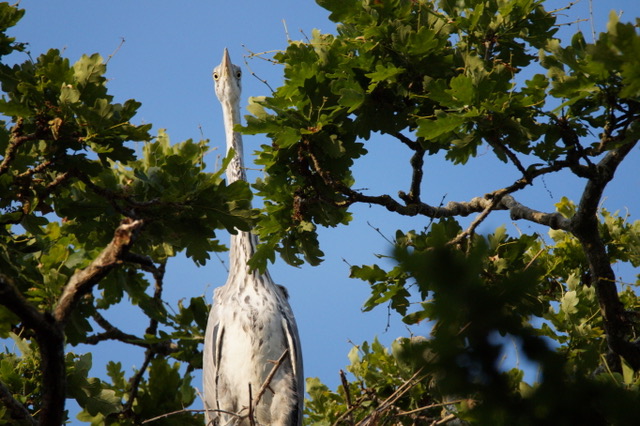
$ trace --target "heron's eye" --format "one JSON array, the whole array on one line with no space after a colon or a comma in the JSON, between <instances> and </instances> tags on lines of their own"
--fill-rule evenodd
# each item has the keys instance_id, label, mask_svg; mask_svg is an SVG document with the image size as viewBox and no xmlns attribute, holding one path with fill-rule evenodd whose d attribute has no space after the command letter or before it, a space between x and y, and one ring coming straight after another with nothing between
<instances>
[{"instance_id":1,"label":"heron's eye","mask_svg":"<svg viewBox=\"0 0 640 426\"><path fill-rule=\"evenodd\" d=\"M214 81L215 80L217 81L219 78L219 74L215 72L213 74Z\"/></svg>"},{"instance_id":2,"label":"heron's eye","mask_svg":"<svg viewBox=\"0 0 640 426\"><path fill-rule=\"evenodd\" d=\"M236 76L239 80L241 77L241 71L237 71Z\"/></svg>"}]
</instances>

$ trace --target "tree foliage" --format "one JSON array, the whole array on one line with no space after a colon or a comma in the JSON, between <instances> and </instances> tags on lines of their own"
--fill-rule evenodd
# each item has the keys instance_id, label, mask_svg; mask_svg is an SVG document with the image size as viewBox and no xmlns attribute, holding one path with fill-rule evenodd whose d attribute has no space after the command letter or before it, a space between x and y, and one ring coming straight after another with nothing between
<instances>
[{"instance_id":1,"label":"tree foliage","mask_svg":"<svg viewBox=\"0 0 640 426\"><path fill-rule=\"evenodd\" d=\"M316 228L346 225L351 219L350 207L362 203L381 207L396 215L415 217L417 230L396 231L393 267L381 264L352 266L351 275L370 284L371 296L364 304L365 311L385 304L408 324L432 323L430 337L408 336L385 348L376 341L355 347L350 356L352 380L333 392L316 379L309 379L308 424L439 424L456 419L474 424L630 424L638 417L640 346L637 336L638 300L635 283L618 284L612 266L616 262L639 266L639 223L599 208L616 170L635 147L639 138L640 94L637 53L640 46L637 24L621 23L613 12L606 31L589 44L578 31L567 44L555 38L557 13L545 11L544 2L527 0L501 1L317 0L337 25L336 35L314 31L310 40L292 43L273 58L284 65L285 82L269 97L253 98L245 132L268 135L272 143L263 146L258 158L267 175L255 185L266 206L256 229L265 245L254 261L257 267L276 250L291 264L322 261ZM480 188L476 198L435 206L424 201L423 192L430 190L425 158L438 154L453 165L465 165L487 150L519 176L499 188ZM367 154L367 146L381 137L412 153L406 167L411 179L394 196L355 181L352 167ZM532 209L518 196L526 186L539 185L544 176L563 173L581 180L585 186L577 203L564 198L545 212ZM512 220L529 221L549 230L547 235L509 235L503 226L484 238L474 231L489 215L500 210L508 211ZM520 367L505 372L500 361L508 341L512 340L525 359L540 370L536 383L525 382ZM463 228L463 217L474 214Z\"/></svg>"}]
</instances>

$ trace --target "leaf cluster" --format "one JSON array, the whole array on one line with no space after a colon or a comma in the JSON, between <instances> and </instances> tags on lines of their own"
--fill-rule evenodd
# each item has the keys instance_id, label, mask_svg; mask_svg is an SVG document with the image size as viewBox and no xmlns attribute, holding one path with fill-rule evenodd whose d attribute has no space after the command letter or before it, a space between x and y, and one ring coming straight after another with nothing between
<instances>
[{"instance_id":1,"label":"leaf cluster","mask_svg":"<svg viewBox=\"0 0 640 426\"><path fill-rule=\"evenodd\" d=\"M620 292L611 265L619 262L637 266L637 224L599 208L605 190L617 168L638 142L638 122L637 25L621 23L612 14L607 31L588 44L579 31L568 44L553 38L558 28L555 15L537 1L496 1L320 0L337 26L335 35L314 31L309 40L293 41L273 58L284 66L285 83L269 97L252 99L244 133L265 133L273 143L263 146L258 158L268 175L255 185L267 206L256 227L264 244L256 265L269 259L275 248L288 263L319 262L322 256L316 236L316 226L338 226L351 220L349 207L357 203L380 206L393 213L429 221L423 231L397 230L393 257L398 262L387 270L379 264L352 267L350 276L366 281L372 290L364 311L383 305L398 313L407 324L433 326L430 338L419 342L420 351L402 351L402 341L396 342L396 361L380 346L350 362L355 382L332 393L317 381L310 381L309 418L329 424L413 423L438 422L431 405L457 399L464 401L444 413L477 424L536 424L550 418L559 424L629 422L637 409L637 383L640 367L635 288L626 284ZM479 189L475 198L435 207L422 201L427 182L439 179L425 165L425 157L439 154L452 164L467 164L483 150L505 164L519 176L496 190ZM383 138L411 154L405 170L384 170L411 178L395 195L375 192L368 182L356 182L352 174L355 163ZM587 182L578 206L563 198L552 213L537 211L516 200L517 192L549 173L566 173ZM390 384L382 373L402 365L420 369L434 387L423 388L433 399L385 404L386 399L408 381ZM485 239L474 232L493 210L509 210L512 220L526 220L549 228L548 238L537 234L510 236L502 226ZM508 340L541 372L535 383L526 383L521 370L503 371L499 366ZM479 215L463 230L458 218L475 213ZM423 407L428 420L405 416ZM577 400L588 409L567 410ZM367 373L357 367L371 360Z\"/></svg>"},{"instance_id":2,"label":"leaf cluster","mask_svg":"<svg viewBox=\"0 0 640 426\"><path fill-rule=\"evenodd\" d=\"M365 306L370 308L378 304L386 304L402 315L405 322L434 324L429 337L398 338L388 350L377 342L354 348L349 357L351 364L347 369L354 376L348 385L349 398L344 384L334 393L316 379L308 379L309 418L328 424L365 424L373 418L385 424L423 424L456 417L472 424L537 424L553 418L555 423L632 424L637 413L639 375L625 365L621 373L613 372L615 357L604 361L600 354L606 353L606 345L595 290L582 282L572 264L585 268L584 258L572 259L565 246L577 244L566 237L549 246L537 236L508 237L502 227L486 238L477 236L474 243L463 251L446 244L457 232L452 220L432 224L431 232L398 234L394 255L397 265L387 273L377 265L352 267L352 276L371 282L372 296ZM536 383L526 382L520 366L507 370L502 367L503 356L509 346L514 346L523 360L539 369ZM421 303L415 304L409 296L400 305L393 301L398 287L418 292ZM574 399L589 402L577 410L567 409ZM635 291L628 291L626 302L637 303ZM390 395L403 395L389 404L385 404ZM405 284L397 287L397 277L401 275Z\"/></svg>"},{"instance_id":3,"label":"leaf cluster","mask_svg":"<svg viewBox=\"0 0 640 426\"><path fill-rule=\"evenodd\" d=\"M640 38L632 24L622 24L612 17L608 32L589 45L579 32L566 48L554 37L556 16L546 11L540 1L441 2L400 0L390 1L322 1L318 3L330 12L330 18L338 24L335 35L314 31L307 41L291 41L287 49L274 55L274 60L284 65L285 82L271 96L251 99L245 134L266 134L273 143L261 147L258 160L268 175L255 184L267 207L256 228L264 244L257 264L264 264L275 248L289 264L318 263L322 256L317 240L316 227L345 225L351 218L348 208L355 203L373 203L405 215L425 215L433 218L458 214L449 210L445 213L420 201L424 156L442 153L453 164L464 164L476 157L481 147L489 149L497 159L514 167L522 177L506 189L510 192L520 190L542 175L565 169L584 179L595 176L594 161L605 152L637 140L635 121L637 115L633 50ZM399 150L409 148L413 155L407 167L411 172L410 192L402 191L397 202L390 194L370 195L358 189L350 169L383 134L399 145ZM579 139L600 132L600 137L584 146ZM537 69L548 72L531 74Z\"/></svg>"},{"instance_id":4,"label":"leaf cluster","mask_svg":"<svg viewBox=\"0 0 640 426\"><path fill-rule=\"evenodd\" d=\"M438 106L426 93L458 74L455 67L463 65L463 60L456 56L449 39L453 30L445 17L435 12L428 3L395 2L320 2L322 6L332 11L330 18L339 23L337 36L314 32L308 43L292 42L286 51L276 55L275 59L285 64L285 83L271 97L256 99L250 109L254 116L247 118L246 133L266 133L273 141L272 146L263 146L259 159L269 176L256 184L259 194L267 199L267 214L261 219L258 229L264 242L283 251L288 247L301 253L312 263L317 263L320 255L314 233L315 225L332 226L347 222L350 217L344 208L352 202L341 190L354 184L350 169L355 160L366 153L362 139L368 140L374 131L394 135L404 129L417 129L419 117L434 117ZM287 254L285 260L296 264L294 256ZM433 145L432 152L439 150ZM282 247L277 243L282 238Z\"/></svg>"}]
</instances>

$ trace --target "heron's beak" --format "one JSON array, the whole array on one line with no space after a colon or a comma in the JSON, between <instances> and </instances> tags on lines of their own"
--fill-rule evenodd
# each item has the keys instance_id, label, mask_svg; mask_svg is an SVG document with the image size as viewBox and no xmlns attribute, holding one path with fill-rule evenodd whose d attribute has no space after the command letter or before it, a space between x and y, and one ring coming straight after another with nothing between
<instances>
[{"instance_id":1,"label":"heron's beak","mask_svg":"<svg viewBox=\"0 0 640 426\"><path fill-rule=\"evenodd\" d=\"M225 75L225 76L229 77L233 75L232 70L232 65L229 54L227 48L225 48L224 51L222 60L221 65L221 74Z\"/></svg>"}]
</instances>

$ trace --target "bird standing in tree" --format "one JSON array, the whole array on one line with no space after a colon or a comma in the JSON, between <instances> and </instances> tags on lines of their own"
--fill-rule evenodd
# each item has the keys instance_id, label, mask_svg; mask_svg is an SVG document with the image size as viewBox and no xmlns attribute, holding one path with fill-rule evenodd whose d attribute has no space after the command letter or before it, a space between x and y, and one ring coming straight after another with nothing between
<instances>
[{"instance_id":1,"label":"bird standing in tree","mask_svg":"<svg viewBox=\"0 0 640 426\"><path fill-rule=\"evenodd\" d=\"M284 287L275 285L267 270L263 273L249 268L247 263L255 252L257 237L252 233L239 231L231 237L229 275L226 284L214 290L214 302L209 316L204 343L203 364L203 384L207 425L269 425L296 426L302 424L303 393L303 374L300 342L296 323ZM226 171L228 183L246 179L243 163L243 149L241 135L233 129L240 121L241 69L232 64L225 48L221 64L215 68L213 74L216 94L222 106L226 133L227 152L233 150L234 156Z\"/></svg>"}]
</instances>

